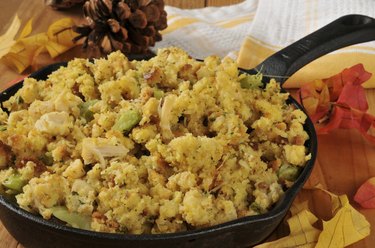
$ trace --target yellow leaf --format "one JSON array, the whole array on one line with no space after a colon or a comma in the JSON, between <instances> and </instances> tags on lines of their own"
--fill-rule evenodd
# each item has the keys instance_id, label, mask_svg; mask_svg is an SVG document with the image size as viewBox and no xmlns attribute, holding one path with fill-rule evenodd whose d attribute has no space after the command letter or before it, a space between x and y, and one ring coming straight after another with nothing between
<instances>
[{"instance_id":1,"label":"yellow leaf","mask_svg":"<svg viewBox=\"0 0 375 248\"><path fill-rule=\"evenodd\" d=\"M70 48L76 45L72 40L74 40L72 39L78 35L78 34L73 31L72 28L74 25L73 19L69 18L64 18L57 21L50 25L49 29L48 27L47 35L50 40L57 43Z\"/></svg>"},{"instance_id":2,"label":"yellow leaf","mask_svg":"<svg viewBox=\"0 0 375 248\"><path fill-rule=\"evenodd\" d=\"M259 245L253 248L287 248L291 247L308 248L314 248L319 236L320 230L319 230L312 226L318 219L310 212L306 210L302 210L302 211L288 219L288 223L290 230L290 235L286 237L270 242Z\"/></svg>"},{"instance_id":3,"label":"yellow leaf","mask_svg":"<svg viewBox=\"0 0 375 248\"><path fill-rule=\"evenodd\" d=\"M21 22L17 15L16 15L13 20L10 26L6 32L1 36L0 37L0 58L7 54L11 48L16 42L15 37L20 27L21 23Z\"/></svg>"},{"instance_id":4,"label":"yellow leaf","mask_svg":"<svg viewBox=\"0 0 375 248\"><path fill-rule=\"evenodd\" d=\"M19 40L13 45L8 54L3 57L3 62L10 67L15 68L20 74L31 65L35 59L35 57L39 55L45 48L45 44L47 43L48 39L45 33L42 33L27 37Z\"/></svg>"},{"instance_id":5,"label":"yellow leaf","mask_svg":"<svg viewBox=\"0 0 375 248\"><path fill-rule=\"evenodd\" d=\"M4 63L10 67L15 68L16 68L19 73L23 72L31 63L30 56L29 57L27 53L18 53L8 52L3 58Z\"/></svg>"},{"instance_id":6,"label":"yellow leaf","mask_svg":"<svg viewBox=\"0 0 375 248\"><path fill-rule=\"evenodd\" d=\"M46 48L51 57L54 58L59 55L70 49L72 47L62 45L58 43L51 41L50 41L46 43Z\"/></svg>"},{"instance_id":7,"label":"yellow leaf","mask_svg":"<svg viewBox=\"0 0 375 248\"><path fill-rule=\"evenodd\" d=\"M255 248L285 248L292 247L307 248L311 247L324 248L336 248L348 246L364 238L370 234L370 224L363 215L351 206L346 195L338 196L322 188L321 184L309 189L310 190L318 190L330 197L331 209L333 216L329 221L323 221L312 214L308 209L308 204L306 201L298 204L293 204L291 208L292 217L288 219L288 223L290 230L290 235L277 240L256 246ZM312 226L316 221L323 222L323 227L322 231Z\"/></svg>"},{"instance_id":8,"label":"yellow leaf","mask_svg":"<svg viewBox=\"0 0 375 248\"><path fill-rule=\"evenodd\" d=\"M318 99L314 97L307 97L305 98L304 99L304 106L307 112L310 113L314 113L316 110L319 104L319 99Z\"/></svg>"},{"instance_id":9,"label":"yellow leaf","mask_svg":"<svg viewBox=\"0 0 375 248\"><path fill-rule=\"evenodd\" d=\"M349 204L349 201L346 195L340 196L333 196L332 199L333 205L340 205L340 208L336 208L336 214L331 220L327 221L323 221L323 230L320 236L316 248L331 247L344 247L354 243L364 238L370 234L370 225L363 215L360 213Z\"/></svg>"},{"instance_id":10,"label":"yellow leaf","mask_svg":"<svg viewBox=\"0 0 375 248\"><path fill-rule=\"evenodd\" d=\"M292 204L291 209L290 207L290 211L292 215L293 216L304 210L309 208L308 205L308 201L302 201L304 202L300 202L296 204Z\"/></svg>"},{"instance_id":11,"label":"yellow leaf","mask_svg":"<svg viewBox=\"0 0 375 248\"><path fill-rule=\"evenodd\" d=\"M47 33L40 33L24 38L19 41L22 42L24 46L25 47L29 49L36 49L41 46L45 46L48 41L48 36L45 34Z\"/></svg>"},{"instance_id":12,"label":"yellow leaf","mask_svg":"<svg viewBox=\"0 0 375 248\"><path fill-rule=\"evenodd\" d=\"M30 19L26 24L22 31L21 32L20 36L17 38L20 39L25 38L27 36L32 32L32 19Z\"/></svg>"},{"instance_id":13,"label":"yellow leaf","mask_svg":"<svg viewBox=\"0 0 375 248\"><path fill-rule=\"evenodd\" d=\"M21 32L19 39L13 40L20 27L20 22L17 16L12 24L10 29L6 32L6 37L0 37L5 40L6 49L4 49L3 58L4 63L11 67L16 68L19 73L23 72L27 68L34 63L38 55L43 52L48 51L49 55L53 58L65 52L71 48L78 45L71 40L79 34L73 32L72 27L74 24L73 20L69 18L64 18L57 21L50 25L47 32L40 33L30 36L29 35L32 31L32 20L29 20ZM1 42L0 45L4 45ZM0 56L2 51L0 50Z\"/></svg>"}]
</instances>

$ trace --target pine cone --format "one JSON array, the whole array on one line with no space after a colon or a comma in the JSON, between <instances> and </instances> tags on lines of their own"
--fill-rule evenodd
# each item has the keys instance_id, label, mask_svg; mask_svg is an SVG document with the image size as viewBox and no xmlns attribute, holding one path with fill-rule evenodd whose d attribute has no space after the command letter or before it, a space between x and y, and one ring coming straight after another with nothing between
<instances>
[{"instance_id":1,"label":"pine cone","mask_svg":"<svg viewBox=\"0 0 375 248\"><path fill-rule=\"evenodd\" d=\"M45 0L45 4L52 7L52 8L57 9L66 9L78 4L84 3L87 0Z\"/></svg>"},{"instance_id":2,"label":"pine cone","mask_svg":"<svg viewBox=\"0 0 375 248\"><path fill-rule=\"evenodd\" d=\"M88 48L94 51L99 49L101 53L107 54L118 49L127 54L131 53L136 54L147 52L149 46L154 46L156 41L160 41L162 37L159 31L167 28L167 14L164 9L164 0L88 0L83 7L85 19L85 24L74 27L75 32L81 34L74 41L84 38L83 48Z\"/></svg>"}]
</instances>

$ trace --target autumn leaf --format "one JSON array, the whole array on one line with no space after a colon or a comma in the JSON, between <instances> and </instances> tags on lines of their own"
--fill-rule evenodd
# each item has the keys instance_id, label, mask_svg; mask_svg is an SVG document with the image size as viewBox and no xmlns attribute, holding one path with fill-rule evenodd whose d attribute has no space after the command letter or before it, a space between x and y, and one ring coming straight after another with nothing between
<instances>
[{"instance_id":1,"label":"autumn leaf","mask_svg":"<svg viewBox=\"0 0 375 248\"><path fill-rule=\"evenodd\" d=\"M4 35L0 36L0 58L4 56L4 55L8 53L12 46L16 43L16 38L15 40L16 35L18 32L21 25L21 22L18 16L16 15L13 20L11 24L8 29Z\"/></svg>"},{"instance_id":2,"label":"autumn leaf","mask_svg":"<svg viewBox=\"0 0 375 248\"><path fill-rule=\"evenodd\" d=\"M298 213L287 220L290 230L290 235L275 241L269 242L255 246L254 248L286 248L291 247L310 248L314 248L320 234L320 230L316 229L313 225L318 219L309 210L303 210Z\"/></svg>"},{"instance_id":3,"label":"autumn leaf","mask_svg":"<svg viewBox=\"0 0 375 248\"><path fill-rule=\"evenodd\" d=\"M370 142L375 143L375 137L370 133L371 129L375 128L375 117L367 113L351 108L344 106L337 105L334 109L331 115L330 120L326 125L317 130L319 134L327 133L332 130L338 128L346 129L355 128Z\"/></svg>"},{"instance_id":4,"label":"autumn leaf","mask_svg":"<svg viewBox=\"0 0 375 248\"><path fill-rule=\"evenodd\" d=\"M31 65L35 63L36 59L41 53L48 52L52 59L54 58L77 45L71 40L78 35L71 29L74 24L73 20L69 18L65 18L58 20L50 25L47 32L40 33L30 36L32 29L32 20L29 20L21 32L18 39L14 40L15 35L19 28L19 20L17 16L11 26L5 34L7 41L5 44L8 44L6 49L2 49L0 55L4 63L10 67L15 68L20 73L22 72ZM17 29L17 31L13 30Z\"/></svg>"},{"instance_id":5,"label":"autumn leaf","mask_svg":"<svg viewBox=\"0 0 375 248\"><path fill-rule=\"evenodd\" d=\"M289 235L280 239L255 246L255 248L289 248L293 247L306 248L312 247L323 248L331 248L344 247L354 243L366 237L370 234L370 225L364 216L351 206L346 195L342 195L338 196L324 189L319 185L315 187L307 190L318 190L324 193L325 196L329 196L333 217L326 221L312 213L309 209L307 202L297 203L293 203L291 210L292 216L287 220L290 231ZM322 230L315 227L317 224L321 224Z\"/></svg>"},{"instance_id":6,"label":"autumn leaf","mask_svg":"<svg viewBox=\"0 0 375 248\"><path fill-rule=\"evenodd\" d=\"M47 49L51 57L53 58L63 53L71 48L76 45L72 39L78 35L72 29L74 23L72 19L68 18L63 18L53 23L48 29L47 34L49 41L46 45L46 49Z\"/></svg>"},{"instance_id":7,"label":"autumn leaf","mask_svg":"<svg viewBox=\"0 0 375 248\"><path fill-rule=\"evenodd\" d=\"M321 80L315 80L314 82L304 85L300 90L300 98L305 108L313 122L316 122L326 116L330 109L330 103L328 86Z\"/></svg>"},{"instance_id":8,"label":"autumn leaf","mask_svg":"<svg viewBox=\"0 0 375 248\"><path fill-rule=\"evenodd\" d=\"M354 197L354 200L358 203L364 208L375 208L375 177L372 177L362 184L357 191Z\"/></svg>"},{"instance_id":9,"label":"autumn leaf","mask_svg":"<svg viewBox=\"0 0 375 248\"><path fill-rule=\"evenodd\" d=\"M311 119L317 126L317 134L324 134L334 129L342 128L343 129L349 129L354 128L360 131L363 136L371 142L375 143L375 136L370 134L370 130L375 127L375 117L367 113L368 107L365 90L361 85L370 78L372 74L365 70L362 64L358 64L350 68L344 70L340 73L329 78L308 83L302 86L298 93L300 103L303 105Z\"/></svg>"},{"instance_id":10,"label":"autumn leaf","mask_svg":"<svg viewBox=\"0 0 375 248\"><path fill-rule=\"evenodd\" d=\"M362 84L370 78L372 74L366 71L365 70L362 64L357 64L349 69L345 69L342 73L342 80L344 84L338 97L336 102L340 104L346 105L352 108L364 111L367 111L368 105L364 88L363 89Z\"/></svg>"},{"instance_id":11,"label":"autumn leaf","mask_svg":"<svg viewBox=\"0 0 375 248\"><path fill-rule=\"evenodd\" d=\"M352 244L366 237L370 234L370 225L366 218L354 208L349 204L349 201L346 195L337 196L331 193L332 206L337 205L340 207L333 208L334 217L328 221L323 221L323 229L320 235L317 243L315 248L329 248L344 247Z\"/></svg>"},{"instance_id":12,"label":"autumn leaf","mask_svg":"<svg viewBox=\"0 0 375 248\"><path fill-rule=\"evenodd\" d=\"M337 101L344 87L351 84L356 85L361 85L371 77L371 73L367 72L364 68L362 64L358 64L348 68L344 69L342 72L329 78L325 79L323 79L323 81L329 88L330 97L330 101L333 102ZM354 107L356 106L351 106Z\"/></svg>"},{"instance_id":13,"label":"autumn leaf","mask_svg":"<svg viewBox=\"0 0 375 248\"><path fill-rule=\"evenodd\" d=\"M26 24L22 31L21 32L19 37L18 38L18 39L22 39L31 34L32 30L32 23L33 19L30 19Z\"/></svg>"}]
</instances>

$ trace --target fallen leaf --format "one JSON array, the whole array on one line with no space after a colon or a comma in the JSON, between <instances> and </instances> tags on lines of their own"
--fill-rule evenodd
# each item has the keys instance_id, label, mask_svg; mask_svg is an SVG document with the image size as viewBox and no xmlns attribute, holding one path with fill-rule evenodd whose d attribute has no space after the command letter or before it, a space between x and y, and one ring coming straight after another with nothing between
<instances>
[{"instance_id":1,"label":"fallen leaf","mask_svg":"<svg viewBox=\"0 0 375 248\"><path fill-rule=\"evenodd\" d=\"M48 28L47 35L49 40L46 45L46 49L47 49L51 57L53 58L63 53L71 48L76 45L72 39L78 35L72 29L74 23L72 19L68 18L64 18L55 22Z\"/></svg>"},{"instance_id":2,"label":"fallen leaf","mask_svg":"<svg viewBox=\"0 0 375 248\"><path fill-rule=\"evenodd\" d=\"M20 73L22 72L31 64L30 59L31 56L27 55L28 54L23 55L22 53L14 53L10 52L3 57L3 62L8 66L12 68L14 68Z\"/></svg>"},{"instance_id":3,"label":"fallen leaf","mask_svg":"<svg viewBox=\"0 0 375 248\"><path fill-rule=\"evenodd\" d=\"M73 20L70 18L61 18L63 19L58 20L50 25L47 32L47 35L50 41L53 41L59 44L70 47L75 45L74 41L73 43L73 38L77 36L77 33L74 32L72 28L75 24Z\"/></svg>"},{"instance_id":4,"label":"fallen leaf","mask_svg":"<svg viewBox=\"0 0 375 248\"><path fill-rule=\"evenodd\" d=\"M11 24L5 33L1 36L0 37L0 58L2 57L9 52L11 48L16 42L15 37L20 28L21 24L21 22L18 16L16 15L13 20Z\"/></svg>"},{"instance_id":5,"label":"fallen leaf","mask_svg":"<svg viewBox=\"0 0 375 248\"><path fill-rule=\"evenodd\" d=\"M369 179L362 184L357 191L354 197L354 200L358 203L364 208L375 208L375 177L373 177Z\"/></svg>"},{"instance_id":6,"label":"fallen leaf","mask_svg":"<svg viewBox=\"0 0 375 248\"><path fill-rule=\"evenodd\" d=\"M15 69L20 73L35 63L36 59L41 53L48 52L52 59L79 44L72 41L77 35L72 29L74 23L72 19L68 18L63 18L51 24L46 32L36 34L29 36L32 31L32 20L29 20L21 32L18 39L14 40L15 34L19 30L19 25L16 19L6 33L10 38L7 38L7 48L2 50L0 54L4 63L10 67Z\"/></svg>"},{"instance_id":7,"label":"fallen leaf","mask_svg":"<svg viewBox=\"0 0 375 248\"><path fill-rule=\"evenodd\" d=\"M305 85L301 87L299 95L300 95L300 100L308 113L313 122L317 122L325 116L326 116L330 109L330 102L328 86L321 80L315 80L315 81Z\"/></svg>"},{"instance_id":8,"label":"fallen leaf","mask_svg":"<svg viewBox=\"0 0 375 248\"><path fill-rule=\"evenodd\" d=\"M337 105L334 109L331 115L330 119L328 123L317 130L317 134L323 134L327 133L332 130L338 128L347 129L354 128L358 130L362 134L364 138L373 143L375 143L375 136L369 132L375 127L375 117L367 113L351 108L344 106Z\"/></svg>"},{"instance_id":9,"label":"fallen leaf","mask_svg":"<svg viewBox=\"0 0 375 248\"><path fill-rule=\"evenodd\" d=\"M27 36L31 34L32 30L32 23L33 19L30 19L26 24L22 31L21 32L19 37L17 38L20 39L25 38Z\"/></svg>"},{"instance_id":10,"label":"fallen leaf","mask_svg":"<svg viewBox=\"0 0 375 248\"><path fill-rule=\"evenodd\" d=\"M32 65L35 59L41 52L45 51L45 46L48 41L48 37L45 33L41 33L35 35L18 40L12 47L9 53L6 54L3 58L4 63L8 65L9 67L16 68L19 73L23 72L27 68Z\"/></svg>"},{"instance_id":11,"label":"fallen leaf","mask_svg":"<svg viewBox=\"0 0 375 248\"><path fill-rule=\"evenodd\" d=\"M370 78L372 74L365 70L362 64L358 64L350 68L345 69L340 73L329 78L308 83L302 86L298 93L300 103L303 105L311 119L317 126L317 134L325 134L334 129L340 128L344 129L357 128L363 136L372 143L375 143L375 136L370 133L371 128L375 128L375 117L367 113L368 107L365 90L361 85Z\"/></svg>"},{"instance_id":12,"label":"fallen leaf","mask_svg":"<svg viewBox=\"0 0 375 248\"><path fill-rule=\"evenodd\" d=\"M328 221L323 221L323 230L320 235L317 243L315 248L331 248L344 247L352 244L366 237L370 234L370 225L366 218L349 204L349 201L346 195L337 196L333 194L331 198L334 206L334 204L341 206L339 208L333 209L335 213L334 217Z\"/></svg>"},{"instance_id":13,"label":"fallen leaf","mask_svg":"<svg viewBox=\"0 0 375 248\"><path fill-rule=\"evenodd\" d=\"M330 99L332 102L337 101L345 85L349 84L360 85L364 83L366 81L371 77L371 73L367 72L364 68L362 64L358 64L348 68L344 69L342 72L331 77L326 79L323 79L323 82L329 87Z\"/></svg>"},{"instance_id":14,"label":"fallen leaf","mask_svg":"<svg viewBox=\"0 0 375 248\"><path fill-rule=\"evenodd\" d=\"M297 203L293 203L291 210L292 216L287 220L290 231L289 235L280 239L255 246L255 248L274 248L302 247L306 248L310 247L325 248L335 248L348 246L366 237L370 234L370 224L363 215L350 205L349 201L346 195L336 195L324 189L319 185L306 190L318 190L324 193L324 197L328 196L330 200L331 210L333 217L326 221L323 220L322 217L316 216L309 210L307 202ZM318 229L314 225L321 223L322 229Z\"/></svg>"},{"instance_id":15,"label":"fallen leaf","mask_svg":"<svg viewBox=\"0 0 375 248\"><path fill-rule=\"evenodd\" d=\"M357 110L367 111L368 105L364 88L363 89L362 84L370 78L372 74L365 70L362 64L358 64L348 69L346 69L341 73L344 84L339 95L337 99L333 99L338 103L346 105L352 108L359 109Z\"/></svg>"},{"instance_id":16,"label":"fallen leaf","mask_svg":"<svg viewBox=\"0 0 375 248\"><path fill-rule=\"evenodd\" d=\"M315 215L314 215L309 211L305 209L301 211L287 220L290 230L290 235L274 241L258 245L253 248L283 248L294 247L313 248L318 240L319 234L321 231L314 227L313 228L313 224L318 220Z\"/></svg>"}]
</instances>

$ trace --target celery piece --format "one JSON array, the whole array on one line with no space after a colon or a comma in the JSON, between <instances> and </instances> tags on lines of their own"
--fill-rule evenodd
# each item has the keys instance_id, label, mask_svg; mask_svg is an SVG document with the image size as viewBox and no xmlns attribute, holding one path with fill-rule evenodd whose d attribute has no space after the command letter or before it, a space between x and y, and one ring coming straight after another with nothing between
<instances>
[{"instance_id":1,"label":"celery piece","mask_svg":"<svg viewBox=\"0 0 375 248\"><path fill-rule=\"evenodd\" d=\"M53 216L54 216L58 219L65 222L69 225L73 227L88 230L92 229L91 228L91 217L74 212L70 212L65 206L54 206L56 207L51 208Z\"/></svg>"},{"instance_id":2,"label":"celery piece","mask_svg":"<svg viewBox=\"0 0 375 248\"><path fill-rule=\"evenodd\" d=\"M298 178L300 171L300 167L291 165L289 164L283 164L279 169L278 173L278 177L281 179L290 181L294 181Z\"/></svg>"},{"instance_id":3,"label":"celery piece","mask_svg":"<svg viewBox=\"0 0 375 248\"><path fill-rule=\"evenodd\" d=\"M7 125L0 125L0 129L1 133L2 131L6 131L7 129Z\"/></svg>"},{"instance_id":4,"label":"celery piece","mask_svg":"<svg viewBox=\"0 0 375 248\"><path fill-rule=\"evenodd\" d=\"M23 187L26 183L26 181L22 179L20 174L15 173L15 174L10 175L2 184L7 188L18 192L21 192Z\"/></svg>"},{"instance_id":5,"label":"celery piece","mask_svg":"<svg viewBox=\"0 0 375 248\"><path fill-rule=\"evenodd\" d=\"M239 83L240 81L241 88L247 89L251 89L260 88L262 85L262 74L259 73L255 75L247 75L241 79L240 79Z\"/></svg>"},{"instance_id":6,"label":"celery piece","mask_svg":"<svg viewBox=\"0 0 375 248\"><path fill-rule=\"evenodd\" d=\"M154 92L153 93L155 98L159 100L160 99L164 96L164 91L161 90L157 88L154 88Z\"/></svg>"},{"instance_id":7,"label":"celery piece","mask_svg":"<svg viewBox=\"0 0 375 248\"><path fill-rule=\"evenodd\" d=\"M122 112L120 115L117 119L113 127L112 128L113 130L117 130L121 132L128 132L135 126L139 123L141 119L141 114L136 110L131 110L133 109Z\"/></svg>"},{"instance_id":8,"label":"celery piece","mask_svg":"<svg viewBox=\"0 0 375 248\"><path fill-rule=\"evenodd\" d=\"M93 100L90 100L79 105L80 111L80 115L84 118L85 118L87 122L92 121L94 117L93 118L94 113L88 109L96 103L99 101L97 99Z\"/></svg>"}]
</instances>

